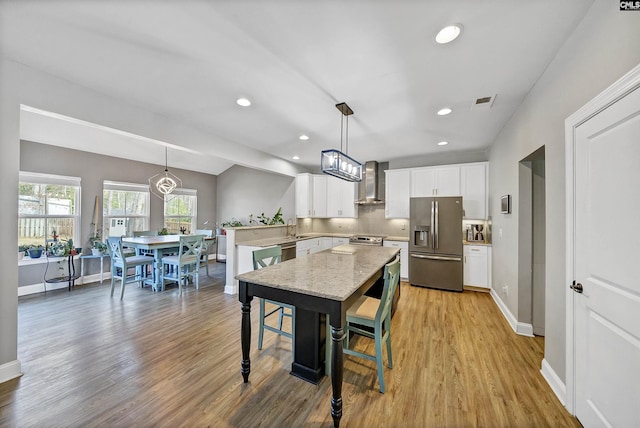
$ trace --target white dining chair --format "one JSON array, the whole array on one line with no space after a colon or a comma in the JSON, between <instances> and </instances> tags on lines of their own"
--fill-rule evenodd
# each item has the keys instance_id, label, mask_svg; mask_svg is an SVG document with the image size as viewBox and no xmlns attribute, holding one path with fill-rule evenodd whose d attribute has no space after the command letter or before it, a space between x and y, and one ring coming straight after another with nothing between
<instances>
[{"instance_id":1,"label":"white dining chair","mask_svg":"<svg viewBox=\"0 0 640 428\"><path fill-rule=\"evenodd\" d=\"M203 253L201 256L201 264L204 263L205 267L206 275L209 276L209 251L211 244L215 241L207 241L206 238L211 238L213 235L213 230L205 229L199 229L195 231L195 235L204 235L205 239L203 246Z\"/></svg>"}]
</instances>

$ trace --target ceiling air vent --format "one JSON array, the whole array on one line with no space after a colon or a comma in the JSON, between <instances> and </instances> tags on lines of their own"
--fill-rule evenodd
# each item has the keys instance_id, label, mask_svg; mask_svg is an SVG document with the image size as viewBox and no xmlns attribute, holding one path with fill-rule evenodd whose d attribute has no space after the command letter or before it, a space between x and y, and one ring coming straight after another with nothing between
<instances>
[{"instance_id":1,"label":"ceiling air vent","mask_svg":"<svg viewBox=\"0 0 640 428\"><path fill-rule=\"evenodd\" d=\"M492 95L494 96L490 96L478 98L473 101L471 108L473 110L487 110L491 108L495 100L496 96L497 95Z\"/></svg>"}]
</instances>

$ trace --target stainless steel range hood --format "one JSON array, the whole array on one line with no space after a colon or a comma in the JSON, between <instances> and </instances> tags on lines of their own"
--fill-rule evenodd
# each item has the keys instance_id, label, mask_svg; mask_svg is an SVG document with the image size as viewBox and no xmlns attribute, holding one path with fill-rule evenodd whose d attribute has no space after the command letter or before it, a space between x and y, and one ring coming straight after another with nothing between
<instances>
[{"instance_id":1,"label":"stainless steel range hood","mask_svg":"<svg viewBox=\"0 0 640 428\"><path fill-rule=\"evenodd\" d=\"M384 176L384 170L388 168L388 162L380 163L373 161L367 161L364 166L363 171L363 176L362 180L359 184L359 195L356 203L360 205L365 205L384 204L384 193L385 189Z\"/></svg>"}]
</instances>

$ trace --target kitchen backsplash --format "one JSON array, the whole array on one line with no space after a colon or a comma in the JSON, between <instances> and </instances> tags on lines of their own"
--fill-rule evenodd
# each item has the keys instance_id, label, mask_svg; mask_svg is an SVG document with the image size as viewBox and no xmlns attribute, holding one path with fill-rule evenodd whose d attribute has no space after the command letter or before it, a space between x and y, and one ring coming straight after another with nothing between
<instances>
[{"instance_id":1,"label":"kitchen backsplash","mask_svg":"<svg viewBox=\"0 0 640 428\"><path fill-rule=\"evenodd\" d=\"M312 218L297 219L297 234L312 233L341 233L349 235L358 234L362 234L379 235L401 237L409 238L409 219L386 219L385 214L384 205L362 205L358 206L358 219L346 218ZM462 223L461 228L461 238L465 239L465 231L467 224L479 223L484 225L485 237L485 242L491 243L491 222L484 220L469 220L465 219Z\"/></svg>"},{"instance_id":2,"label":"kitchen backsplash","mask_svg":"<svg viewBox=\"0 0 640 428\"><path fill-rule=\"evenodd\" d=\"M358 219L334 218L298 219L297 224L297 229L298 233L342 233L350 235L355 234L366 234L390 236L405 237L409 237L409 219L386 219L385 214L384 205L360 205L358 208Z\"/></svg>"}]
</instances>

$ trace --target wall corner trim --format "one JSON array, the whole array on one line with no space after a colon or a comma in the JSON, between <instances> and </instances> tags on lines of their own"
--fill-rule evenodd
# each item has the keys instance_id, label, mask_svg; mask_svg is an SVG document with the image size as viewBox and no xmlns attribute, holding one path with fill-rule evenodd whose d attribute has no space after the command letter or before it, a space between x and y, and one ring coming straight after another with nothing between
<instances>
[{"instance_id":1,"label":"wall corner trim","mask_svg":"<svg viewBox=\"0 0 640 428\"><path fill-rule=\"evenodd\" d=\"M543 359L541 366L541 373L543 377L549 385L554 393L557 397L563 406L566 406L566 386L565 384L556 373L549 364L546 359Z\"/></svg>"},{"instance_id":2,"label":"wall corner trim","mask_svg":"<svg viewBox=\"0 0 640 428\"><path fill-rule=\"evenodd\" d=\"M22 375L20 362L18 360L14 360L4 364L0 365L0 384L7 381L18 377Z\"/></svg>"},{"instance_id":3,"label":"wall corner trim","mask_svg":"<svg viewBox=\"0 0 640 428\"><path fill-rule=\"evenodd\" d=\"M495 291L494 289L491 289L490 293L494 301L502 313L508 323L516 334L526 336L533 337L533 328L531 324L523 323L518 322L514 315L511 313L506 305Z\"/></svg>"}]
</instances>

